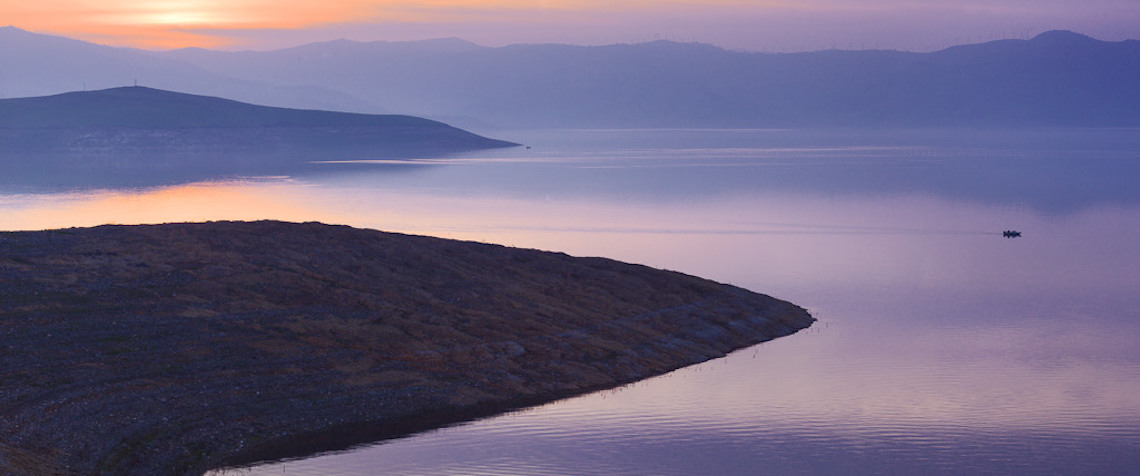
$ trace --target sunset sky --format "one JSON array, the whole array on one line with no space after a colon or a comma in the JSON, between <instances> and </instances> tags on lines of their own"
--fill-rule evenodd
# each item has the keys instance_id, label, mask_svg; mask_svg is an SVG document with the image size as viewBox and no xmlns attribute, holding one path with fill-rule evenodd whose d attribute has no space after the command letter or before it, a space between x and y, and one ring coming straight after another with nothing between
<instances>
[{"instance_id":1,"label":"sunset sky","mask_svg":"<svg viewBox=\"0 0 1140 476\"><path fill-rule=\"evenodd\" d=\"M958 44L1005 38L1025 38L1050 29L1069 29L1107 40L1140 39L1140 0L581 0L35 0L0 0L0 26L9 25L40 33L55 34L110 45L160 49L194 46L225 49L270 49L338 38L397 41L457 36L487 46L521 43L610 44L664 39L710 43L733 49L756 51L799 51L831 48L856 49L879 48L927 51Z\"/></svg>"}]
</instances>

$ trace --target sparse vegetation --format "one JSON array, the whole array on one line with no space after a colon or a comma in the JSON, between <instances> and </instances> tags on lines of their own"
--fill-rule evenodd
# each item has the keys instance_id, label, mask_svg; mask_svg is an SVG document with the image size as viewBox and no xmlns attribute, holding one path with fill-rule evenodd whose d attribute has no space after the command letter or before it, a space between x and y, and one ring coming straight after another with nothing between
<instances>
[{"instance_id":1,"label":"sparse vegetation","mask_svg":"<svg viewBox=\"0 0 1140 476\"><path fill-rule=\"evenodd\" d=\"M333 433L364 440L617 385L692 364L808 326L813 321L801 308L763 295L677 273L601 259L316 224L218 222L214 223L129 226L0 234L0 383L0 462L22 461L15 474L59 474L64 467L77 474L196 474L212 466L354 443L319 437Z\"/></svg>"}]
</instances>

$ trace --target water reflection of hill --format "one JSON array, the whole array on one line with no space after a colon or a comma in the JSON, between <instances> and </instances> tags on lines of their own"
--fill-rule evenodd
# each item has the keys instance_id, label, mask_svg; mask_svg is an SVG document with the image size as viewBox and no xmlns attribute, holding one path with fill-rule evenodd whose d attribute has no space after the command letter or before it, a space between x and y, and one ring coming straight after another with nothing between
<instances>
[{"instance_id":1,"label":"water reflection of hill","mask_svg":"<svg viewBox=\"0 0 1140 476\"><path fill-rule=\"evenodd\" d=\"M310 162L330 158L353 159L387 157L406 161L425 156L425 153L391 151L387 153L327 150L289 151L260 151L248 150L201 152L179 151L136 151L121 153L52 154L25 155L16 160L0 163L0 193L50 193L62 191L93 189L114 189L178 185L196 182L224 180L243 177L292 176L315 174L328 169ZM399 173L420 167L412 163L404 165L377 166L374 170L382 170L387 173Z\"/></svg>"},{"instance_id":2,"label":"water reflection of hill","mask_svg":"<svg viewBox=\"0 0 1140 476\"><path fill-rule=\"evenodd\" d=\"M460 153L397 151L380 152L339 149L205 151L110 153L44 157L7 163L0 177L0 193L162 186L249 176L287 176L334 188L346 183L390 189L430 189L440 194L470 194L541 199L555 197L666 202L736 194L807 194L839 197L921 195L1002 205L1028 206L1046 213L1064 213L1098 205L1140 205L1140 189L1133 184L1140 173L1140 129L1039 129L1035 130L585 130L499 131L495 135L533 146Z\"/></svg>"},{"instance_id":3,"label":"water reflection of hill","mask_svg":"<svg viewBox=\"0 0 1140 476\"><path fill-rule=\"evenodd\" d=\"M924 130L698 131L586 131L530 132L513 138L536 146L531 150L508 150L498 155L524 164L491 162L459 171L437 171L410 178L456 189L546 197L553 195L611 197L626 200L689 200L709 195L768 193L856 196L936 195L950 199L1027 206L1055 214L1102 204L1140 204L1140 190L1133 185L1140 172L1140 130L1116 129L1042 129L1013 131Z\"/></svg>"}]
</instances>

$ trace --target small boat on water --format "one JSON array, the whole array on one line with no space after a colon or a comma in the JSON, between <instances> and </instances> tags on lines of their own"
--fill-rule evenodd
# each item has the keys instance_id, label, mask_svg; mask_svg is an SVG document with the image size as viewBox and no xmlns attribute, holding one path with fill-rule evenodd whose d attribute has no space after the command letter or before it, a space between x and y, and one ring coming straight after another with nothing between
<instances>
[{"instance_id":1,"label":"small boat on water","mask_svg":"<svg viewBox=\"0 0 1140 476\"><path fill-rule=\"evenodd\" d=\"M1021 237L1021 233L1020 231L1012 230L1006 230L1002 232L1003 237L1008 238L1014 238Z\"/></svg>"}]
</instances>

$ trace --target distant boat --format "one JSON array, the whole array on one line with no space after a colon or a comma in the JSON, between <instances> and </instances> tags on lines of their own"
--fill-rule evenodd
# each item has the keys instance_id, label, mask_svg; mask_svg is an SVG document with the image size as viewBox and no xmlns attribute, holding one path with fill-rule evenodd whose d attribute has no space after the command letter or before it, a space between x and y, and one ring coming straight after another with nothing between
<instances>
[{"instance_id":1,"label":"distant boat","mask_svg":"<svg viewBox=\"0 0 1140 476\"><path fill-rule=\"evenodd\" d=\"M1001 234L1006 238L1014 238L1021 237L1021 233L1020 231L1012 230L1006 230Z\"/></svg>"}]
</instances>

